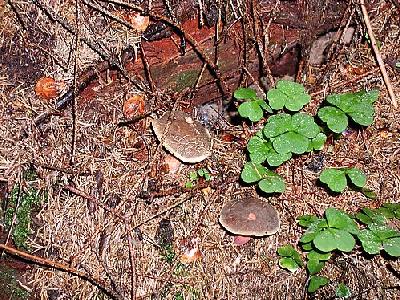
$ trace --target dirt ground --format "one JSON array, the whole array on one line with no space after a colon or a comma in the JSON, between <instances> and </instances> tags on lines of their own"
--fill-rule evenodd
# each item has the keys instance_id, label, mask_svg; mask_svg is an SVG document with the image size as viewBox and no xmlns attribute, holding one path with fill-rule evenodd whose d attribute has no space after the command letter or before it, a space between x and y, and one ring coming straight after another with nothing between
<instances>
[{"instance_id":1,"label":"dirt ground","mask_svg":"<svg viewBox=\"0 0 400 300\"><path fill-rule=\"evenodd\" d=\"M352 299L400 299L400 261L380 256L366 257L359 250L333 256L321 274L330 277L330 283L311 296L306 290L307 274L304 269L291 273L278 267L277 247L287 244L297 245L302 232L295 219L304 214L322 215L327 207L337 207L353 214L364 207L376 207L385 202L400 202L400 132L399 111L391 101L369 42L364 20L357 1L203 1L128 1L126 6L117 1L65 0L0 1L0 190L1 210L0 243L15 247L15 242L5 226L5 210L16 185L23 191L33 188L41 194L41 203L33 208L29 236L24 250L41 259L33 263L1 252L0 267L3 274L12 274L15 290L6 276L0 277L0 299L335 299L336 284L343 282L352 290ZM314 114L327 94L372 89L380 89L374 124L366 128L352 128L338 138L330 137L323 151L298 156L276 169L287 183L287 191L277 196L260 195L278 210L282 228L272 236L254 239L242 246L233 246L232 237L217 221L223 204L239 195L257 195L256 189L241 182L240 173L246 158L246 142L262 125L236 121L231 116L237 104L231 97L238 85L266 88L282 76L289 76L305 86L312 96L312 102L303 110ZM123 107L126 100L137 93L145 96L144 113L159 118L164 112L179 109L196 115L206 103L214 103L224 111L217 119L203 115L213 138L212 156L199 164L182 164L175 174L166 163L168 152L160 146L151 128L149 115L133 121L125 117ZM395 95L400 95L400 69L394 65L400 60L399 1L374 0L366 4ZM333 195L317 182L321 167L354 166L361 168L368 176L367 186L378 195L373 201L350 189L339 195ZM60 82L58 98L46 99L35 94L35 83L46 75ZM133 6L150 14L150 29L143 31L128 22L134 11ZM192 189L185 188L190 172L206 168L211 175L211 181L199 180ZM185 264L181 256L188 249L198 248L201 259ZM328 35L328 47L311 50L316 41ZM346 42L340 33L349 28L355 29ZM320 61L311 66L310 59L318 56ZM17 288L26 292L25 297L15 293Z\"/></svg>"}]
</instances>

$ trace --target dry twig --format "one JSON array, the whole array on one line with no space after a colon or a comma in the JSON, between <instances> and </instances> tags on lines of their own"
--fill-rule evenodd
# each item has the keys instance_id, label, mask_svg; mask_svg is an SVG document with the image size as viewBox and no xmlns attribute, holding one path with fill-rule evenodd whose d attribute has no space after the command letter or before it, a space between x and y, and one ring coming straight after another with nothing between
<instances>
[{"instance_id":1,"label":"dry twig","mask_svg":"<svg viewBox=\"0 0 400 300\"><path fill-rule=\"evenodd\" d=\"M137 279L136 262L136 258L133 240L132 233L132 229L130 225L129 226L129 222L125 221L125 227L128 240L129 255L131 267L131 300L132 300L136 299L137 287Z\"/></svg>"},{"instance_id":2,"label":"dry twig","mask_svg":"<svg viewBox=\"0 0 400 300\"><path fill-rule=\"evenodd\" d=\"M341 81L337 82L331 85L330 88L331 90L336 89L340 87L344 86L351 83L359 81L364 78L375 73L379 70L379 67L377 67L373 69L350 79L351 80ZM324 88L310 94L313 97L324 93L327 90Z\"/></svg>"},{"instance_id":3,"label":"dry twig","mask_svg":"<svg viewBox=\"0 0 400 300\"><path fill-rule=\"evenodd\" d=\"M132 300L136 299L137 284L136 263L135 264L136 259L132 234L132 229L129 224L129 220L125 217L120 214L114 209L107 206L101 202L96 198L88 194L69 185L65 185L63 188L83 198L88 201L92 202L98 205L107 211L112 213L120 219L124 221L126 232L128 239L129 254L131 267L131 298Z\"/></svg>"},{"instance_id":4,"label":"dry twig","mask_svg":"<svg viewBox=\"0 0 400 300\"><path fill-rule=\"evenodd\" d=\"M105 210L112 213L114 215L120 219L125 222L129 222L126 217L120 214L117 210L106 205L94 197L70 185L65 185L64 184L63 189L69 191L74 194L79 196L99 206Z\"/></svg>"},{"instance_id":5,"label":"dry twig","mask_svg":"<svg viewBox=\"0 0 400 300\"><path fill-rule=\"evenodd\" d=\"M368 34L371 41L371 45L373 50L381 72L383 78L387 88L390 97L392 102L392 104L396 109L398 106L395 94L394 94L392 85L387 73L380 51L377 45L376 41L372 28L367 10L365 5L365 1L364 0L360 0L360 5L363 15L365 24L367 28Z\"/></svg>"},{"instance_id":6,"label":"dry twig","mask_svg":"<svg viewBox=\"0 0 400 300\"><path fill-rule=\"evenodd\" d=\"M10 255L29 261L42 266L53 268L75 275L91 283L96 286L108 295L115 299L121 299L121 297L110 290L106 287L104 282L98 278L94 278L85 273L74 268L58 262L31 254L0 243L0 248Z\"/></svg>"}]
</instances>

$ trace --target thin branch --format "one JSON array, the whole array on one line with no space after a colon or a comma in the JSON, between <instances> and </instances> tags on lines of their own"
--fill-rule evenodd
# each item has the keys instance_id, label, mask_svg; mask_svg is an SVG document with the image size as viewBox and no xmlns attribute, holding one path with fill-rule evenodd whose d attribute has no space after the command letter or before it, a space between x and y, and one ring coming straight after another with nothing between
<instances>
[{"instance_id":1,"label":"thin branch","mask_svg":"<svg viewBox=\"0 0 400 300\"><path fill-rule=\"evenodd\" d=\"M114 299L121 299L121 297L110 290L106 287L104 282L100 279L91 277L87 274L74 268L58 262L31 254L0 243L0 249L1 249L8 254L34 263L45 267L52 268L66 272L77 276L87 281L96 286L109 296L110 296Z\"/></svg>"},{"instance_id":2,"label":"thin branch","mask_svg":"<svg viewBox=\"0 0 400 300\"><path fill-rule=\"evenodd\" d=\"M129 222L129 221L126 217L122 215L116 210L115 209L108 206L101 202L96 198L74 187L70 185L64 185L63 188L65 190L70 191L70 192L83 198L96 204L105 210L112 213L112 214L116 216L120 219L125 222Z\"/></svg>"},{"instance_id":3,"label":"thin branch","mask_svg":"<svg viewBox=\"0 0 400 300\"><path fill-rule=\"evenodd\" d=\"M375 54L376 59L378 63L380 70L388 91L389 95L391 99L392 104L396 109L398 106L397 101L393 89L392 85L387 73L380 51L378 47L370 21L368 13L365 5L365 1L364 0L360 0L360 5L364 19L364 22L367 28L368 33L372 48Z\"/></svg>"},{"instance_id":4,"label":"thin branch","mask_svg":"<svg viewBox=\"0 0 400 300\"><path fill-rule=\"evenodd\" d=\"M136 224L135 225L133 229L134 229L138 228L152 220L164 214L177 207L181 205L192 198L191 196L194 194L190 193L188 197L187 194L185 194L181 195L182 199L181 199L157 213L142 221Z\"/></svg>"},{"instance_id":5,"label":"thin branch","mask_svg":"<svg viewBox=\"0 0 400 300\"><path fill-rule=\"evenodd\" d=\"M139 47L141 59L143 64L144 69L146 78L148 80L151 92L154 94L157 90L157 88L152 78L151 72L150 70L150 66L147 59L146 54L143 48L144 47Z\"/></svg>"},{"instance_id":6,"label":"thin branch","mask_svg":"<svg viewBox=\"0 0 400 300\"><path fill-rule=\"evenodd\" d=\"M77 0L75 0L75 25L76 31L75 29L74 54L73 80L72 105L72 111L71 109L72 119L71 145L70 165L73 165L75 161L76 143L77 122L76 121L76 96L78 92L77 81L77 75L79 48L80 43L79 42L79 9Z\"/></svg>"},{"instance_id":7,"label":"thin branch","mask_svg":"<svg viewBox=\"0 0 400 300\"><path fill-rule=\"evenodd\" d=\"M375 73L379 70L379 67L377 67L360 75L352 78L349 80L337 82L335 83L330 86L330 90L334 90L335 89L346 85L351 83L359 81L362 79ZM310 94L313 97L324 93L326 91L325 87L324 89L319 90Z\"/></svg>"},{"instance_id":8,"label":"thin branch","mask_svg":"<svg viewBox=\"0 0 400 300\"><path fill-rule=\"evenodd\" d=\"M128 240L129 255L130 259L131 269L131 300L135 300L136 299L137 287L137 277L136 262L136 258L133 240L132 233L132 229L130 225L129 226L129 222L125 221L125 227Z\"/></svg>"}]
</instances>

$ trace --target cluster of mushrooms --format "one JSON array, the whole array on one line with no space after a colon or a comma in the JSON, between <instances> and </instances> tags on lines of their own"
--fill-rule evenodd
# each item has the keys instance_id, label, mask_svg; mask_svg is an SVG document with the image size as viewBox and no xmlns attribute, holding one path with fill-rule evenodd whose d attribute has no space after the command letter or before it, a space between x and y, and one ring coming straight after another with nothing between
<instances>
[{"instance_id":1,"label":"cluster of mushrooms","mask_svg":"<svg viewBox=\"0 0 400 300\"><path fill-rule=\"evenodd\" d=\"M205 127L186 113L181 111L166 112L161 118L152 120L152 127L159 141L170 153L183 162L190 163L196 163L205 159L211 155L212 141L211 135ZM259 198L248 196L242 196L232 201L225 204L221 211L219 221L226 230L235 235L234 242L237 245L244 245L252 236L258 237L275 234L279 229L280 223L277 211L269 204Z\"/></svg>"}]
</instances>

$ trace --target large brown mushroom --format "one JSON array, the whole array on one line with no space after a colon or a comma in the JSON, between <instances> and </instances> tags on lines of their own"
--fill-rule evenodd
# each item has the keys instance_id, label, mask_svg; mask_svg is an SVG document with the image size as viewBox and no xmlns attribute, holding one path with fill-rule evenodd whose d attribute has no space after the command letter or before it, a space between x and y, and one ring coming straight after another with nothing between
<instances>
[{"instance_id":1,"label":"large brown mushroom","mask_svg":"<svg viewBox=\"0 0 400 300\"><path fill-rule=\"evenodd\" d=\"M275 234L279 230L280 222L277 211L268 203L258 198L250 196L248 197L243 196L235 200L224 205L221 211L219 221L222 226L228 231L236 235L243 236L254 236L258 237ZM236 244L244 244L240 242Z\"/></svg>"},{"instance_id":2,"label":"large brown mushroom","mask_svg":"<svg viewBox=\"0 0 400 300\"><path fill-rule=\"evenodd\" d=\"M166 112L161 118L152 120L152 126L157 138L161 141L163 146L172 154L183 162L196 163L206 159L211 154L212 140L210 135L206 128L201 125L198 121L192 119L188 114L181 111Z\"/></svg>"}]
</instances>

